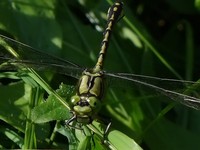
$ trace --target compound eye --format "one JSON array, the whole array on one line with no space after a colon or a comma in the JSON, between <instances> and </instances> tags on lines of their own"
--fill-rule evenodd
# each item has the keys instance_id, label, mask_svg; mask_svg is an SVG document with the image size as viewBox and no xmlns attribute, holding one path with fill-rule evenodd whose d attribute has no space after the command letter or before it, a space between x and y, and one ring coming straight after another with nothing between
<instances>
[{"instance_id":1,"label":"compound eye","mask_svg":"<svg viewBox=\"0 0 200 150\"><path fill-rule=\"evenodd\" d=\"M71 98L71 103L74 105L76 105L78 101L79 102L80 101L80 97L77 95L73 96Z\"/></svg>"},{"instance_id":2,"label":"compound eye","mask_svg":"<svg viewBox=\"0 0 200 150\"><path fill-rule=\"evenodd\" d=\"M99 103L99 100L95 97L89 97L88 102L91 107L98 107Z\"/></svg>"}]
</instances>

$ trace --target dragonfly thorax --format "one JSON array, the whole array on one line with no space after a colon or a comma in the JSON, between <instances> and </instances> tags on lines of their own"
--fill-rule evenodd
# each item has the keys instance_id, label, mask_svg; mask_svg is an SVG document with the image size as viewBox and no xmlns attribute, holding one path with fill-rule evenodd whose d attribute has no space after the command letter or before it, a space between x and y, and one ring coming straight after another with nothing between
<instances>
[{"instance_id":1,"label":"dragonfly thorax","mask_svg":"<svg viewBox=\"0 0 200 150\"><path fill-rule=\"evenodd\" d=\"M74 112L75 117L77 121L77 122L82 123L91 123L91 122L95 117L96 114L100 108L101 104L101 102L100 102L103 96L104 90L103 73L101 72L94 72L91 70L85 70L83 73L83 74L79 80L77 87L77 94L71 97L72 109Z\"/></svg>"}]
</instances>

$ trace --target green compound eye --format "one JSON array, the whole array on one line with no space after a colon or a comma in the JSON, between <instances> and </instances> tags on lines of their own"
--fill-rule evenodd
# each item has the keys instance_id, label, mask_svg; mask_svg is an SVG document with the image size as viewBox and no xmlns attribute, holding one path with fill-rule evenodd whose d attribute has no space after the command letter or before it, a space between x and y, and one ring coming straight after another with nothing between
<instances>
[{"instance_id":1,"label":"green compound eye","mask_svg":"<svg viewBox=\"0 0 200 150\"><path fill-rule=\"evenodd\" d=\"M95 97L89 97L88 101L90 106L94 108L94 107L98 107L100 103L99 104L99 100Z\"/></svg>"},{"instance_id":2,"label":"green compound eye","mask_svg":"<svg viewBox=\"0 0 200 150\"><path fill-rule=\"evenodd\" d=\"M71 98L71 103L74 105L78 102L80 101L80 97L77 95L73 96Z\"/></svg>"}]
</instances>

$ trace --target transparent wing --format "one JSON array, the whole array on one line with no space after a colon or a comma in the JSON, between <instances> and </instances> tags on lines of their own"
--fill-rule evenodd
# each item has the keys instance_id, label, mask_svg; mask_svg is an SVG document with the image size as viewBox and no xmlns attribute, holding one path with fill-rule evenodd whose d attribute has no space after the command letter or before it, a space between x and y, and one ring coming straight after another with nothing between
<instances>
[{"instance_id":1,"label":"transparent wing","mask_svg":"<svg viewBox=\"0 0 200 150\"><path fill-rule=\"evenodd\" d=\"M133 86L135 86L139 88L151 89L151 91L157 92L170 98L189 107L197 109L200 109L200 101L199 97L200 87L200 81L195 82L191 81L180 80L170 79L160 78L148 76L124 73L105 73L106 78L109 83L110 86L114 86L117 84L126 87L127 84Z\"/></svg>"},{"instance_id":2,"label":"transparent wing","mask_svg":"<svg viewBox=\"0 0 200 150\"><path fill-rule=\"evenodd\" d=\"M36 50L29 46L9 38L4 36L0 35L0 63L7 62L7 65L2 69L12 69L13 66L24 65L33 68L37 70L44 70L46 69L77 78L78 79L81 75L84 69L73 63L69 61L64 60ZM105 75L111 86L116 86L114 85L126 87L126 84L142 88L146 88L146 90L151 89L160 93L168 97L185 105L196 109L200 109L200 100L198 97L198 89L200 89L200 83L198 82L186 81L182 80L166 79L140 75L124 73L106 73L105 71ZM10 51L8 50L12 49L20 56L18 57Z\"/></svg>"},{"instance_id":3,"label":"transparent wing","mask_svg":"<svg viewBox=\"0 0 200 150\"><path fill-rule=\"evenodd\" d=\"M81 74L84 69L73 63L69 61L61 59L39 51L25 44L19 42L7 37L0 35L0 63L8 62L6 63L8 64L2 68L6 70L14 68L14 66L23 65L33 68L40 71L43 70L49 70L53 71L70 76L74 77L75 78L79 78Z\"/></svg>"}]
</instances>

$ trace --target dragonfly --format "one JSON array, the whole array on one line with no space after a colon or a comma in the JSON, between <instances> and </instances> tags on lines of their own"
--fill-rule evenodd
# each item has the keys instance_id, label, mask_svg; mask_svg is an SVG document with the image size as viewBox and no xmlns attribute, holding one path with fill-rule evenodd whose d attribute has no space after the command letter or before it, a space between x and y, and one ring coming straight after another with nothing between
<instances>
[{"instance_id":1,"label":"dragonfly","mask_svg":"<svg viewBox=\"0 0 200 150\"><path fill-rule=\"evenodd\" d=\"M0 35L0 63L14 64L16 65L27 66L39 71L46 70L44 69L54 70L59 73L72 77L78 80L76 92L71 98L72 108L71 106L72 117L65 122L68 124L75 121L82 124L91 124L92 122L97 116L101 107L103 96L105 92L105 86L106 82L110 82L111 86L117 83L121 83L125 82L133 86L140 86L148 88L168 97L173 100L189 107L196 109L200 109L200 99L198 98L198 94L191 94L191 92L187 92L188 89L192 90L193 85L198 85L198 82L189 81L172 79L161 78L149 76L140 75L128 73L110 73L104 70L103 69L105 57L108 47L112 31L114 26L120 18L122 14L123 7L123 3L117 0L109 9L107 15L107 23L105 29L103 33L103 39L101 43L101 47L96 65L92 68L84 68L70 61L61 59L57 57L44 53L33 48L27 45L2 35ZM182 85L183 89L180 93L176 90L170 90L170 87L161 87L162 83L166 83L169 85ZM16 53L10 53L8 52L10 48L14 48ZM191 85L188 87L185 85Z\"/></svg>"}]
</instances>

